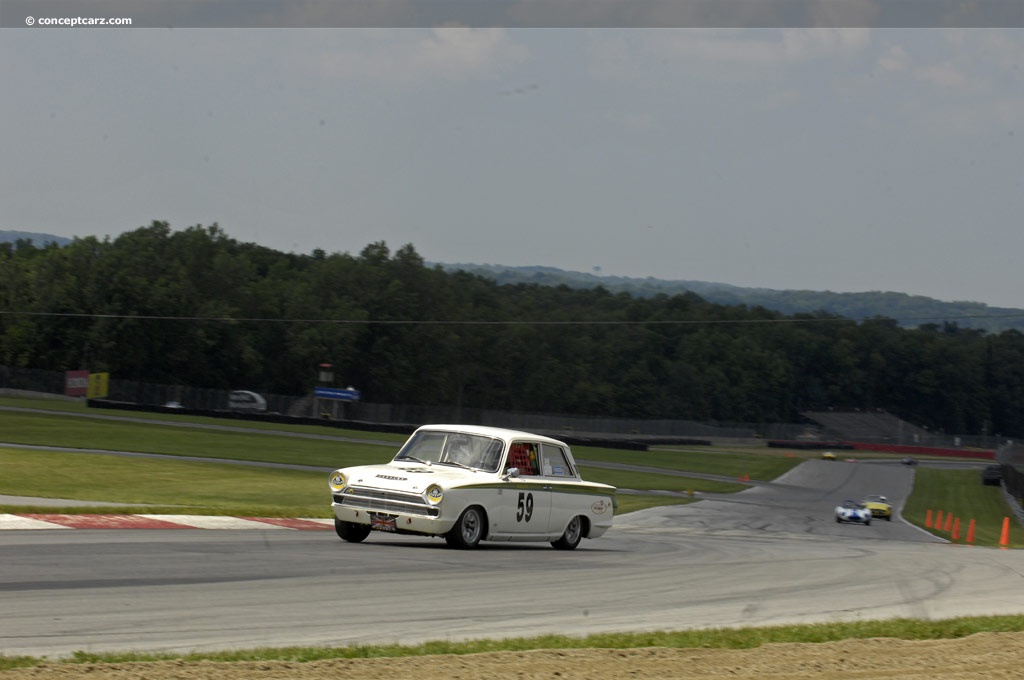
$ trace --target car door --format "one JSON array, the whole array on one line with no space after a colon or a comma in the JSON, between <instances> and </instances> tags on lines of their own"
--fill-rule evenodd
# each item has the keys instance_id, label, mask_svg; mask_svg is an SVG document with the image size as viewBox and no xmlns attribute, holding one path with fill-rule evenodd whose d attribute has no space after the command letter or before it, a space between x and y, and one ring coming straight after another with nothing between
<instances>
[{"instance_id":1,"label":"car door","mask_svg":"<svg viewBox=\"0 0 1024 680\"><path fill-rule=\"evenodd\" d=\"M504 471L514 468L518 469L518 476L509 476L501 493L502 503L499 512L499 531L516 537L525 538L532 536L542 537L549 532L549 520L551 504L550 479L540 475L539 459L541 450L539 442L517 441L511 444Z\"/></svg>"},{"instance_id":2,"label":"car door","mask_svg":"<svg viewBox=\"0 0 1024 680\"><path fill-rule=\"evenodd\" d=\"M564 530L571 518L577 515L587 515L590 501L587 496L573 492L572 485L579 481L578 473L566 452L559 446L545 442L541 447L540 458L540 474L547 482L547 488L550 492L551 506L549 517L550 533L559 533Z\"/></svg>"}]
</instances>

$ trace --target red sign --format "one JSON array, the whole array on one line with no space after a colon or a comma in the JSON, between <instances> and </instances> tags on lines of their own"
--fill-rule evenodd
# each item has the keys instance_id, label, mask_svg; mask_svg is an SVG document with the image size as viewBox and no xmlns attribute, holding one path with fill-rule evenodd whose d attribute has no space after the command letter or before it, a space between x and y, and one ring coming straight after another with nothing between
<instances>
[{"instance_id":1,"label":"red sign","mask_svg":"<svg viewBox=\"0 0 1024 680\"><path fill-rule=\"evenodd\" d=\"M87 395L89 383L89 371L85 370L77 371L66 371L65 384L65 395L79 397Z\"/></svg>"}]
</instances>

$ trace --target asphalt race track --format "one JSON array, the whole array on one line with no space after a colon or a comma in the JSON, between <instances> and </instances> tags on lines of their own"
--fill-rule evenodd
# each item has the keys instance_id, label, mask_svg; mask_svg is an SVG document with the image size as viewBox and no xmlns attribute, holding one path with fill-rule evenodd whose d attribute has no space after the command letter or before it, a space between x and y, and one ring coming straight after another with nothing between
<instances>
[{"instance_id":1,"label":"asphalt race track","mask_svg":"<svg viewBox=\"0 0 1024 680\"><path fill-rule=\"evenodd\" d=\"M441 540L373 534L362 544L345 544L330 531L180 529L0 531L0 654L56 657L82 651L146 650L176 652L268 646L415 643L432 640L761 625L902 617L941 618L972 614L1015 614L1024 612L1024 552L948 544L895 518L866 526L834 523L832 512L838 502L872 493L888 495L897 511L912 485L913 469L894 464L811 460L780 479L735 495L711 497L691 505L647 510L622 516L604 538L583 542L576 552L555 551L546 544L484 544L476 551L452 551Z\"/></svg>"}]
</instances>

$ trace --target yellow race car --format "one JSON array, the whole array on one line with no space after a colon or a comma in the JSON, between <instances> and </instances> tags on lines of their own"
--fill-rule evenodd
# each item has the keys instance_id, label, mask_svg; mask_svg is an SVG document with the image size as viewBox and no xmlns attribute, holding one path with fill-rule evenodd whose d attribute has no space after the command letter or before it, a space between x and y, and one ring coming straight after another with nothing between
<instances>
[{"instance_id":1,"label":"yellow race car","mask_svg":"<svg viewBox=\"0 0 1024 680\"><path fill-rule=\"evenodd\" d=\"M863 505L869 509L873 518L885 519L887 521L891 521L892 513L892 507L885 496L879 495L869 495L863 501Z\"/></svg>"}]
</instances>

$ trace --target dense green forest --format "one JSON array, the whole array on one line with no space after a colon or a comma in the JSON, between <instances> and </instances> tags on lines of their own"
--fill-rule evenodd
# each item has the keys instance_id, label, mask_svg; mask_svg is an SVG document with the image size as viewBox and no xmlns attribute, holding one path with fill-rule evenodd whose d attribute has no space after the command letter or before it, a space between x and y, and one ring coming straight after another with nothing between
<instances>
[{"instance_id":1,"label":"dense green forest","mask_svg":"<svg viewBox=\"0 0 1024 680\"><path fill-rule=\"evenodd\" d=\"M500 283L477 274L427 265L411 244L392 252L384 242L370 243L359 253L284 253L229 238L217 225L173 231L167 223L157 222L113 239L79 238L69 244L36 246L26 240L0 244L0 365L57 370L86 368L122 379L228 389L242 384L276 394L308 394L320 362L334 363L339 382L359 387L368 402L437 404L550 413L726 422L796 422L801 411L834 408L880 408L943 432L1016 436L1024 432L1024 335L1014 329L995 334L943 321L904 329L893 319L881 317L855 321L827 312L787 315L758 306L714 304L693 293L638 296L602 288Z\"/></svg>"}]
</instances>

